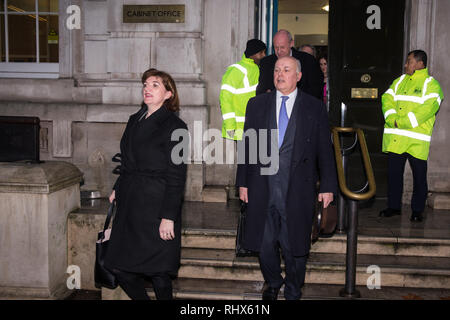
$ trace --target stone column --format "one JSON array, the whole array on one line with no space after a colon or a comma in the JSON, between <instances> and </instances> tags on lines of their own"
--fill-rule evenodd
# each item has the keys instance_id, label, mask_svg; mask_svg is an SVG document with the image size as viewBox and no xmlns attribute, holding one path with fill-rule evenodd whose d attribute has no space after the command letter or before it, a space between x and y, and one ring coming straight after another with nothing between
<instances>
[{"instance_id":1,"label":"stone column","mask_svg":"<svg viewBox=\"0 0 450 320\"><path fill-rule=\"evenodd\" d=\"M13 163L0 163L0 201L1 205L0 224L0 298L23 298L56 299L66 297L69 293L66 283L68 277L67 270L67 217L70 212L80 207L80 190L79 185L83 175L73 164L57 161L49 161L39 164Z\"/></svg>"}]
</instances>

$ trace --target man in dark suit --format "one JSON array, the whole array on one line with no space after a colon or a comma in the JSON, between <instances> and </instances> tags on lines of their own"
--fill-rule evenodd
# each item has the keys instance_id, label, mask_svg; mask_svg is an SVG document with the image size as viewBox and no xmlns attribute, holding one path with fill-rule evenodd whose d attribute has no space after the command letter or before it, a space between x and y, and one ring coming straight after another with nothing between
<instances>
[{"instance_id":1,"label":"man in dark suit","mask_svg":"<svg viewBox=\"0 0 450 320\"><path fill-rule=\"evenodd\" d=\"M273 75L276 60L286 56L291 56L299 60L301 65L302 73L303 74L301 80L297 83L297 87L303 91L319 99L323 99L323 75L318 62L313 56L305 52L298 51L293 48L294 42L289 31L281 29L276 33L273 39L273 43L275 54L270 55L261 60L260 67L260 72L259 83L255 93L258 95L275 89Z\"/></svg>"},{"instance_id":2,"label":"man in dark suit","mask_svg":"<svg viewBox=\"0 0 450 320\"><path fill-rule=\"evenodd\" d=\"M297 89L296 85L302 76L300 65L294 57L282 57L276 62L274 74L274 83L277 90L256 96L248 101L243 139L238 147L238 167L236 183L239 188L240 199L247 203L247 215L243 240L244 248L258 252L261 270L265 280L263 300L275 300L283 283L285 284L284 295L286 299L300 299L301 289L304 283L307 257L310 249L312 224L316 198L316 184L320 177L319 201L326 207L332 202L337 190L337 181L328 120L326 109L321 101ZM273 165L266 161L268 154L271 160L277 155L276 174L267 175L265 169ZM279 247L281 248L285 263L285 280L282 275ZM248 152L256 148L258 155L255 162L255 155ZM262 138L264 131L269 133L267 140ZM259 134L248 134L256 130Z\"/></svg>"}]
</instances>

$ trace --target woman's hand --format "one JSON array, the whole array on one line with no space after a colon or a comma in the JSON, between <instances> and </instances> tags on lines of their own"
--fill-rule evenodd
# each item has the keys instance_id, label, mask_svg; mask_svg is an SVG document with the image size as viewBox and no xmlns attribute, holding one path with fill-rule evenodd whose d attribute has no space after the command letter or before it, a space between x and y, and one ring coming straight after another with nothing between
<instances>
[{"instance_id":1,"label":"woman's hand","mask_svg":"<svg viewBox=\"0 0 450 320\"><path fill-rule=\"evenodd\" d=\"M164 219L164 217L161 221L160 228L159 226L159 231L161 239L166 240L172 240L175 238L174 229L174 221L168 219Z\"/></svg>"},{"instance_id":2,"label":"woman's hand","mask_svg":"<svg viewBox=\"0 0 450 320\"><path fill-rule=\"evenodd\" d=\"M115 190L113 190L109 198L109 202L112 203L115 199Z\"/></svg>"}]
</instances>

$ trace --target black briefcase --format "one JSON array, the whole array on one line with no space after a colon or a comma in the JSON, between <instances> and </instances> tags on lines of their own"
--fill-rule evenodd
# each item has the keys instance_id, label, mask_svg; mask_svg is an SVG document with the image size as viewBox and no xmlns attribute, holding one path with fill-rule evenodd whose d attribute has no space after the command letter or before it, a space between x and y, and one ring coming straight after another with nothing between
<instances>
[{"instance_id":1,"label":"black briefcase","mask_svg":"<svg viewBox=\"0 0 450 320\"><path fill-rule=\"evenodd\" d=\"M337 224L337 208L334 202L330 203L327 208L323 208L323 202L316 202L316 210L314 218L312 231L311 240L313 244L320 238L329 238L333 236L335 232Z\"/></svg>"},{"instance_id":2,"label":"black briefcase","mask_svg":"<svg viewBox=\"0 0 450 320\"><path fill-rule=\"evenodd\" d=\"M257 255L257 253L250 250L245 249L242 244L243 242L243 236L245 232L245 221L246 217L247 203L246 203L242 201L241 204L240 213L238 221L236 240L236 242L235 253L236 257L255 256Z\"/></svg>"},{"instance_id":3,"label":"black briefcase","mask_svg":"<svg viewBox=\"0 0 450 320\"><path fill-rule=\"evenodd\" d=\"M98 288L105 287L110 289L114 289L118 286L118 282L116 277L113 272L106 268L104 264L104 260L108 249L109 241L111 230L109 227L110 221L114 214L115 207L116 201L113 201L109 207L103 230L98 233L98 239L96 243L96 257L94 274L95 286Z\"/></svg>"}]
</instances>

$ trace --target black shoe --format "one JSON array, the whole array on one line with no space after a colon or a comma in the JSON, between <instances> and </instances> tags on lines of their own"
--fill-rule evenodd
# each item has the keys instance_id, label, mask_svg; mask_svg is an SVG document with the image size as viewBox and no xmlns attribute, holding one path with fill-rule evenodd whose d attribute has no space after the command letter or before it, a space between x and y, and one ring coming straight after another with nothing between
<instances>
[{"instance_id":1,"label":"black shoe","mask_svg":"<svg viewBox=\"0 0 450 320\"><path fill-rule=\"evenodd\" d=\"M280 288L280 287L277 288L271 287L266 284L265 283L265 288L262 295L262 300L277 300L278 295Z\"/></svg>"},{"instance_id":2,"label":"black shoe","mask_svg":"<svg viewBox=\"0 0 450 320\"><path fill-rule=\"evenodd\" d=\"M401 210L388 208L383 210L379 213L380 218L381 217L383 216L386 217L391 217L395 215L401 215Z\"/></svg>"},{"instance_id":3,"label":"black shoe","mask_svg":"<svg viewBox=\"0 0 450 320\"><path fill-rule=\"evenodd\" d=\"M410 221L415 222L421 222L423 219L422 213L420 212L414 212L414 210L411 216Z\"/></svg>"}]
</instances>

